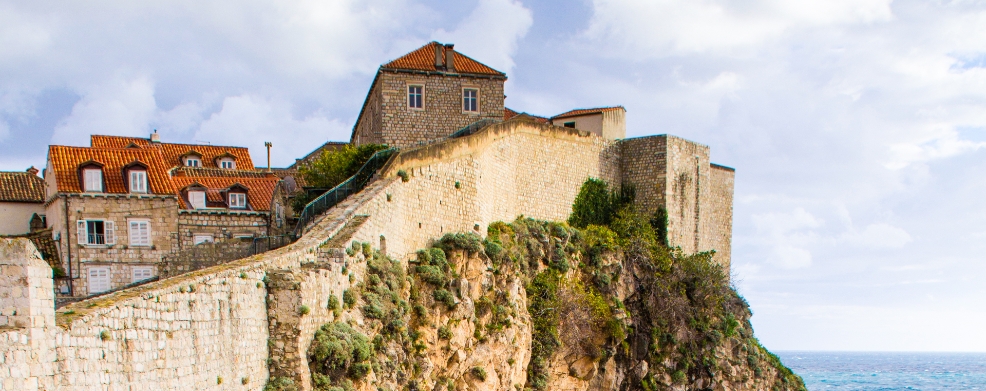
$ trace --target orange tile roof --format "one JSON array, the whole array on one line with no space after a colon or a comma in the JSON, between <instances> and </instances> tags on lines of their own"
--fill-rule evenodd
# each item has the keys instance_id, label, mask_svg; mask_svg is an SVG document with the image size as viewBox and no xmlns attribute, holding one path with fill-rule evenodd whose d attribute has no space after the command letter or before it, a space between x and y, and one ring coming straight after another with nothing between
<instances>
[{"instance_id":1,"label":"orange tile roof","mask_svg":"<svg viewBox=\"0 0 986 391\"><path fill-rule=\"evenodd\" d=\"M258 170L225 169L219 168L187 167L178 167L171 170L171 175L175 177L238 177L255 178L278 177L277 173Z\"/></svg>"},{"instance_id":2,"label":"orange tile roof","mask_svg":"<svg viewBox=\"0 0 986 391\"><path fill-rule=\"evenodd\" d=\"M46 175L56 175L57 192L83 193L79 170L81 164L92 161L102 165L106 193L129 193L124 183L123 168L133 162L140 162L148 167L148 182L150 186L149 190L150 194L174 194L174 190L167 172L167 167L158 151L154 149L139 148L94 148L51 145L49 149L49 160L52 166Z\"/></svg>"},{"instance_id":3,"label":"orange tile roof","mask_svg":"<svg viewBox=\"0 0 986 391\"><path fill-rule=\"evenodd\" d=\"M548 123L549 119L545 117L538 116L525 113L521 112L517 112L508 108L504 108L504 121L505 121L518 116L519 115L525 115L531 118L536 122L541 123Z\"/></svg>"},{"instance_id":4,"label":"orange tile roof","mask_svg":"<svg viewBox=\"0 0 986 391\"><path fill-rule=\"evenodd\" d=\"M35 173L21 171L17 172L0 172L0 202L44 202L46 194L44 180L36 175Z\"/></svg>"},{"instance_id":5,"label":"orange tile roof","mask_svg":"<svg viewBox=\"0 0 986 391\"><path fill-rule=\"evenodd\" d=\"M206 187L207 205L225 207L227 201L223 198L222 191L237 183L247 188L247 199L252 211L269 211L272 197L276 185L280 178L275 177L253 178L219 177L178 177L172 178L176 189L179 190L196 183ZM178 195L183 209L188 209L187 200Z\"/></svg>"},{"instance_id":6,"label":"orange tile roof","mask_svg":"<svg viewBox=\"0 0 986 391\"><path fill-rule=\"evenodd\" d=\"M625 108L622 106L614 106L612 107L589 108L583 109L577 109L571 110L561 114L551 117L551 119L555 119L578 116L584 115L595 114L612 111L621 110L625 111Z\"/></svg>"},{"instance_id":7,"label":"orange tile roof","mask_svg":"<svg viewBox=\"0 0 986 391\"><path fill-rule=\"evenodd\" d=\"M445 71L435 66L435 45L441 45L440 43L433 41L420 48L413 51L382 66L385 69L396 69L430 71ZM471 58L457 51L454 56L453 65L457 73L488 75L500 76L505 77L505 73L498 71ZM443 63L445 60L445 53L443 50Z\"/></svg>"},{"instance_id":8,"label":"orange tile roof","mask_svg":"<svg viewBox=\"0 0 986 391\"><path fill-rule=\"evenodd\" d=\"M159 148L163 153L163 158L166 164L170 167L182 166L181 157L189 152L194 151L202 155L202 166L206 168L219 168L215 159L227 153L235 157L237 168L241 170L251 170L255 168L247 148L243 147L220 146L193 144L159 143L151 143L149 139L145 138L119 136L91 135L91 146L95 148L124 148L132 144L142 147L152 147Z\"/></svg>"}]
</instances>

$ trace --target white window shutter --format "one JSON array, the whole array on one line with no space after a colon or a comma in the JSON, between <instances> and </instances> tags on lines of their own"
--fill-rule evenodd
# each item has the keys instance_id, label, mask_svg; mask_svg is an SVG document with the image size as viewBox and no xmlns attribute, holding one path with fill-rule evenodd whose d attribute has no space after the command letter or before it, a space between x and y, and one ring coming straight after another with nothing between
<instances>
[{"instance_id":1,"label":"white window shutter","mask_svg":"<svg viewBox=\"0 0 986 391\"><path fill-rule=\"evenodd\" d=\"M84 245L88 243L87 225L85 220L77 220L77 236L78 244L82 244Z\"/></svg>"},{"instance_id":2,"label":"white window shutter","mask_svg":"<svg viewBox=\"0 0 986 391\"><path fill-rule=\"evenodd\" d=\"M115 244L115 235L114 222L110 221L104 221L105 244L110 245Z\"/></svg>"}]
</instances>

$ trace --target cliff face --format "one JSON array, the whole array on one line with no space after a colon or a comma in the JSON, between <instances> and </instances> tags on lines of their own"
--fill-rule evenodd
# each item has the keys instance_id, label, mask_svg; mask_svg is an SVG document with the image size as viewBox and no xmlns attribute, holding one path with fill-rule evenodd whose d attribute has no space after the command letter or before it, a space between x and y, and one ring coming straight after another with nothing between
<instances>
[{"instance_id":1,"label":"cliff face","mask_svg":"<svg viewBox=\"0 0 986 391\"><path fill-rule=\"evenodd\" d=\"M349 321L326 324L316 335L308 354L314 387L321 390L661 390L805 390L802 382L754 339L747 303L730 288L726 274L711 259L711 254L687 255L630 235L619 236L605 227L593 226L581 231L564 224L519 219L509 224L496 222L489 227L486 241L474 234L448 234L406 264L372 252L356 257L367 264L367 276L357 287L347 291L336 309ZM291 389L274 378L267 389Z\"/></svg>"}]
</instances>

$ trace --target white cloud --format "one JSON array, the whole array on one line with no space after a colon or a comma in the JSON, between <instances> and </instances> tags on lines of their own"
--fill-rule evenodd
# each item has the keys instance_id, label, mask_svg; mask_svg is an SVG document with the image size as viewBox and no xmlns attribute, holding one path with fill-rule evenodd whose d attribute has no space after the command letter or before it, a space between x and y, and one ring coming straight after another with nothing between
<instances>
[{"instance_id":1,"label":"white cloud","mask_svg":"<svg viewBox=\"0 0 986 391\"><path fill-rule=\"evenodd\" d=\"M456 44L456 48L490 66L496 69L509 74L515 66L512 57L517 48L518 40L525 35L533 22L533 17L531 11L523 6L519 1L509 0L479 0L478 4L471 14L461 21L453 31L438 30L432 34L432 38L441 42L451 42Z\"/></svg>"},{"instance_id":2,"label":"white cloud","mask_svg":"<svg viewBox=\"0 0 986 391\"><path fill-rule=\"evenodd\" d=\"M911 235L907 233L904 229L884 223L875 223L867 226L863 231L859 232L852 230L844 234L842 238L845 242L859 246L875 248L900 248L912 241Z\"/></svg>"},{"instance_id":3,"label":"white cloud","mask_svg":"<svg viewBox=\"0 0 986 391\"><path fill-rule=\"evenodd\" d=\"M892 18L889 0L872 0L858 1L850 0L832 1L820 0L795 2L776 0L737 2L706 0L691 1L669 0L594 0L594 15L585 34L593 39L633 53L633 57L660 57L672 54L713 52L743 48L748 49L769 41L779 40L786 30L834 24L862 24L887 21Z\"/></svg>"},{"instance_id":4,"label":"white cloud","mask_svg":"<svg viewBox=\"0 0 986 391\"><path fill-rule=\"evenodd\" d=\"M99 134L145 136L149 131L149 123L154 116L157 108L154 97L154 87L151 81L142 77L129 80L118 79L90 87L86 87L87 91L79 102L73 107L71 115L60 122L51 140L55 143L71 145L87 145L90 134Z\"/></svg>"},{"instance_id":5,"label":"white cloud","mask_svg":"<svg viewBox=\"0 0 986 391\"><path fill-rule=\"evenodd\" d=\"M285 166L294 162L294 158L303 156L323 143L327 138L340 139L348 135L351 127L338 121L332 120L317 112L302 119L293 118L291 104L281 100L270 100L254 95L228 97L223 101L221 110L209 117L195 134L194 139L209 142L214 144L244 146L249 147L256 167L265 166L266 150L263 145L264 141L274 140L272 150L272 166Z\"/></svg>"},{"instance_id":6,"label":"white cloud","mask_svg":"<svg viewBox=\"0 0 986 391\"><path fill-rule=\"evenodd\" d=\"M768 259L772 263L780 267L787 269L795 269L807 267L812 264L812 255L807 249L786 245L779 245L774 247Z\"/></svg>"}]
</instances>

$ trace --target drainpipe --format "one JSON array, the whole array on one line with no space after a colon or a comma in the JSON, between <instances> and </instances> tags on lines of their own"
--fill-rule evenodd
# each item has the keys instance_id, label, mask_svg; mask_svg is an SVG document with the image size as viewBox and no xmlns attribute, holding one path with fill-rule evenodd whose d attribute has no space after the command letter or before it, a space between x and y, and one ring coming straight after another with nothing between
<instances>
[{"instance_id":1,"label":"drainpipe","mask_svg":"<svg viewBox=\"0 0 986 391\"><path fill-rule=\"evenodd\" d=\"M74 297L74 277L72 263L71 252L70 233L69 229L70 227L68 210L69 212L69 198L64 194L61 195L64 201L65 234L63 235L66 245L65 245L68 268L69 284L69 294Z\"/></svg>"}]
</instances>

